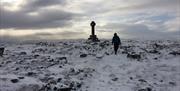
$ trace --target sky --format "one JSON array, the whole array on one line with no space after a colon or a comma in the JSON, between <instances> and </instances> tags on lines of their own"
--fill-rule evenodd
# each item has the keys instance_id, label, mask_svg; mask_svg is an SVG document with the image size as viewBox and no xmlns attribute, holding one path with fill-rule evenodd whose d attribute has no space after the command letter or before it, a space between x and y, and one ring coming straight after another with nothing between
<instances>
[{"instance_id":1,"label":"sky","mask_svg":"<svg viewBox=\"0 0 180 91\"><path fill-rule=\"evenodd\" d=\"M0 0L0 38L3 39L33 39L31 40L40 39L87 39L91 33L91 29L90 24L91 20L96 22L96 35L100 38L107 39L111 39L114 33L117 32L120 38L129 39L180 39L180 0Z\"/></svg>"}]
</instances>

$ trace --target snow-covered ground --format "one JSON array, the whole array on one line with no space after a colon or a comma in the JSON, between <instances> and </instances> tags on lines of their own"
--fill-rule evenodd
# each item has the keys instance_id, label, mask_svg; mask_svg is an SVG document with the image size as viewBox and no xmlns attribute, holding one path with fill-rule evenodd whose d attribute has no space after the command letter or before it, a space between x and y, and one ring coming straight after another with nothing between
<instances>
[{"instance_id":1,"label":"snow-covered ground","mask_svg":"<svg viewBox=\"0 0 180 91\"><path fill-rule=\"evenodd\" d=\"M110 40L101 40L101 42L96 43L92 43L85 40L67 40L65 41L59 41L51 42L53 41L43 42L31 42L12 44L6 44L6 48L3 57L0 57L0 91L180 91L180 41L174 41L170 40L162 41L157 40L155 41L151 40L147 41L123 40L122 45L118 51L118 55L114 55L113 51L113 47Z\"/></svg>"}]
</instances>

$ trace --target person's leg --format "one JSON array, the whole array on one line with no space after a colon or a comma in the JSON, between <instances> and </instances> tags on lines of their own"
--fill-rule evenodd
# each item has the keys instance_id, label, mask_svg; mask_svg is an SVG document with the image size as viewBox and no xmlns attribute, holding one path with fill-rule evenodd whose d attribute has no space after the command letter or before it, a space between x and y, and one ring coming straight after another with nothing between
<instances>
[{"instance_id":1,"label":"person's leg","mask_svg":"<svg viewBox=\"0 0 180 91\"><path fill-rule=\"evenodd\" d=\"M116 45L114 43L114 51L116 55Z\"/></svg>"},{"instance_id":2,"label":"person's leg","mask_svg":"<svg viewBox=\"0 0 180 91\"><path fill-rule=\"evenodd\" d=\"M114 45L114 49L116 55L117 53L118 45Z\"/></svg>"},{"instance_id":3,"label":"person's leg","mask_svg":"<svg viewBox=\"0 0 180 91\"><path fill-rule=\"evenodd\" d=\"M120 45L117 45L116 50L116 55L119 47L119 46Z\"/></svg>"}]
</instances>

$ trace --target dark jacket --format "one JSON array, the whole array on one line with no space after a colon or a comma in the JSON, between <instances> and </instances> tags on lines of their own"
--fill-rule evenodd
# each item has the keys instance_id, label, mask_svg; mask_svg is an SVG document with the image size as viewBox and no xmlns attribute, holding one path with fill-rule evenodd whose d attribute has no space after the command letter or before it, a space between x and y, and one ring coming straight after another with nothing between
<instances>
[{"instance_id":1,"label":"dark jacket","mask_svg":"<svg viewBox=\"0 0 180 91\"><path fill-rule=\"evenodd\" d=\"M112 44L116 45L120 45L121 43L121 42L120 38L116 35L117 36L114 36L112 40Z\"/></svg>"}]
</instances>

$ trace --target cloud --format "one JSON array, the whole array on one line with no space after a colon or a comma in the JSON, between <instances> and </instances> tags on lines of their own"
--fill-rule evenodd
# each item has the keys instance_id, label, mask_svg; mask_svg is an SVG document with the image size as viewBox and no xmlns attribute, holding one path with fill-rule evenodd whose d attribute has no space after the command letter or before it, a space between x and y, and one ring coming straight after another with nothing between
<instances>
[{"instance_id":1,"label":"cloud","mask_svg":"<svg viewBox=\"0 0 180 91\"><path fill-rule=\"evenodd\" d=\"M22 9L30 12L31 11L37 11L39 9L52 6L56 6L56 5L60 6L64 6L66 4L66 0L27 0L25 4L23 6L22 4Z\"/></svg>"},{"instance_id":2,"label":"cloud","mask_svg":"<svg viewBox=\"0 0 180 91\"><path fill-rule=\"evenodd\" d=\"M174 32L179 32L179 15L180 9L179 0L107 0L49 0L18 0L14 3L10 2L2 3L2 6L0 8L0 28L7 31L10 29L15 30L31 30L33 31L42 30L42 33L36 34L36 31L32 37L37 36L41 38L55 38L59 37L60 38L65 38L69 35L69 38L75 38L71 36L79 37L75 35L79 35L85 37L90 36L83 32L88 32L85 30L90 30L89 22L94 19L97 23L97 33L102 32L109 32L113 33L114 31L118 31L122 35L123 33L125 37L131 37L131 36L135 37L150 36L148 37L155 36L162 36L166 37L168 33L171 34L167 36L173 36ZM61 32L60 34L54 34L53 31L49 33L44 33L44 30L48 30L46 29L53 30L57 30ZM107 37L106 35L102 35L103 38Z\"/></svg>"},{"instance_id":3,"label":"cloud","mask_svg":"<svg viewBox=\"0 0 180 91\"><path fill-rule=\"evenodd\" d=\"M74 32L68 31L64 31L62 32L55 33L53 34L54 33L42 32L36 33L23 36L10 36L8 35L0 36L0 45L1 47L1 43L8 42L16 42L20 41L35 40L33 41L38 40L49 40L64 39L80 39L78 38L83 39L86 35L86 33L84 32Z\"/></svg>"},{"instance_id":4,"label":"cloud","mask_svg":"<svg viewBox=\"0 0 180 91\"><path fill-rule=\"evenodd\" d=\"M98 28L102 29L98 31L101 32L116 32L122 37L126 36L126 38L132 38L147 39L177 39L179 36L179 31L172 31L174 32L168 31L163 31L159 29L160 30L154 30L148 27L147 25L143 24L126 24L122 23L124 24L118 23L111 23L107 24Z\"/></svg>"},{"instance_id":5,"label":"cloud","mask_svg":"<svg viewBox=\"0 0 180 91\"><path fill-rule=\"evenodd\" d=\"M1 20L0 24L0 28L4 29L8 28L21 29L36 29L49 28L64 27L71 26L72 22L70 21L74 18L72 17L76 17L76 14L74 14L70 12L65 11L56 9L45 9L37 11L32 13L32 12L15 11L11 11L6 9L2 7L0 10L1 12L0 20Z\"/></svg>"}]
</instances>

